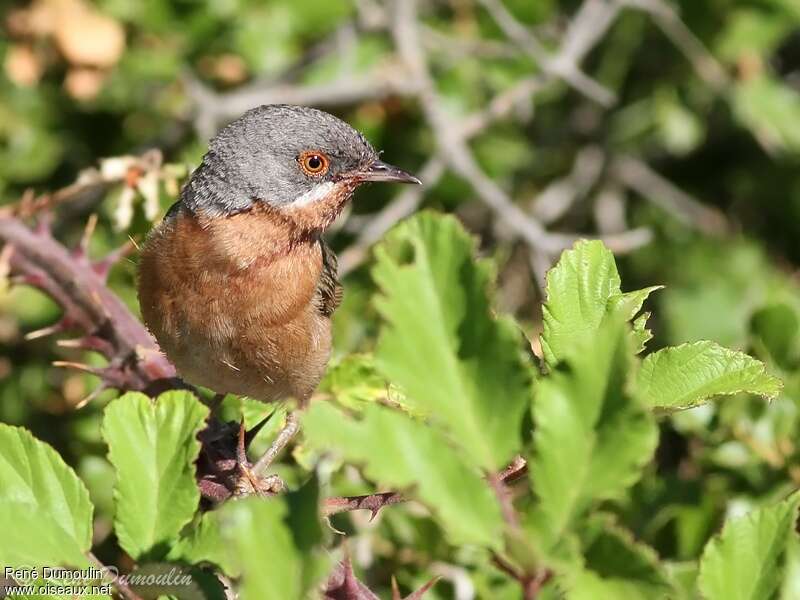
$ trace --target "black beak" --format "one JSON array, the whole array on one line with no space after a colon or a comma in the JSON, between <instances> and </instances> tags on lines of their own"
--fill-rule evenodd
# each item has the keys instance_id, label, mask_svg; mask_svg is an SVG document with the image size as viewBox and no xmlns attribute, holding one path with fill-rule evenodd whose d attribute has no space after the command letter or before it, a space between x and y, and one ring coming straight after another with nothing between
<instances>
[{"instance_id":1,"label":"black beak","mask_svg":"<svg viewBox=\"0 0 800 600\"><path fill-rule=\"evenodd\" d=\"M386 163L380 160L375 160L368 169L359 173L358 176L361 181L368 182L392 182L418 184L422 183L418 178L407 172L399 168Z\"/></svg>"}]
</instances>

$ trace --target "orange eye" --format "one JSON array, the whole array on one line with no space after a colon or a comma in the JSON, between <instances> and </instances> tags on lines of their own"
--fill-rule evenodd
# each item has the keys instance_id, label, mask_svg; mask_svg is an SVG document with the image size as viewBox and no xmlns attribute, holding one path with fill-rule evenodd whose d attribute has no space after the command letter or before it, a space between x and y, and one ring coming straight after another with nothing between
<instances>
[{"instance_id":1,"label":"orange eye","mask_svg":"<svg viewBox=\"0 0 800 600\"><path fill-rule=\"evenodd\" d=\"M303 171L308 175L314 177L318 177L323 175L329 170L329 160L324 154L317 152L304 152L298 157L298 161Z\"/></svg>"}]
</instances>

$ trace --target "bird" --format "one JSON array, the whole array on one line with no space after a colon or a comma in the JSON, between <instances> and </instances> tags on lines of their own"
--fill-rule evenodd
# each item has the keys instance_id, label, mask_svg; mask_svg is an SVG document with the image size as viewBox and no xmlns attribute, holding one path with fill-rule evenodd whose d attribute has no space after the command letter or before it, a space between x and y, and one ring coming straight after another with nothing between
<instances>
[{"instance_id":1,"label":"bird","mask_svg":"<svg viewBox=\"0 0 800 600\"><path fill-rule=\"evenodd\" d=\"M271 402L293 397L304 408L324 374L331 352L331 317L341 302L342 289L337 278L337 258L322 235L341 213L358 187L371 182L421 183L408 172L384 162L364 135L337 117L315 108L287 105L264 105L251 109L219 131L210 141L208 150L159 225L152 229L141 248L137 287L143 321L183 380L221 394L233 394Z\"/></svg>"}]
</instances>

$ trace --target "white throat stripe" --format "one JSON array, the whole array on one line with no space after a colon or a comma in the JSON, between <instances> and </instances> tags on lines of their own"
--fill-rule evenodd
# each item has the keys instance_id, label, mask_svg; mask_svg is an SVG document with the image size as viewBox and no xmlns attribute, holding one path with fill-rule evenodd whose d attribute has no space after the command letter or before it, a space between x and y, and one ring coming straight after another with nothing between
<instances>
[{"instance_id":1,"label":"white throat stripe","mask_svg":"<svg viewBox=\"0 0 800 600\"><path fill-rule=\"evenodd\" d=\"M320 183L307 192L296 198L291 204L291 206L299 207L308 205L323 199L325 197L333 190L335 184L329 181L327 182Z\"/></svg>"}]
</instances>

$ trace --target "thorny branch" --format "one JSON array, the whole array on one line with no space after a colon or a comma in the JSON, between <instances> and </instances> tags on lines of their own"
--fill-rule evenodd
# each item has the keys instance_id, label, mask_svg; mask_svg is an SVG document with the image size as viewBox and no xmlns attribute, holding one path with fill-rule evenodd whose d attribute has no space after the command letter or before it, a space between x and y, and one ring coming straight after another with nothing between
<instances>
[{"instance_id":1,"label":"thorny branch","mask_svg":"<svg viewBox=\"0 0 800 600\"><path fill-rule=\"evenodd\" d=\"M40 216L38 227L31 229L15 216L0 216L0 242L5 244L3 251L4 268L11 276L13 282L30 285L44 291L61 306L63 313L60 320L51 327L27 334L28 339L56 333L76 331L80 334L77 338L58 341L62 347L99 352L109 363L104 367L90 367L79 363L61 362L56 366L74 367L96 375L102 380L98 390L110 387L126 390L153 390L158 384L167 381L169 386L174 386L175 370L158 349L153 339L141 323L106 285L106 278L111 267L131 250L129 244L99 260L91 261L87 254L87 246L93 219L81 243L71 252L51 235L48 219Z\"/></svg>"},{"instance_id":2,"label":"thorny branch","mask_svg":"<svg viewBox=\"0 0 800 600\"><path fill-rule=\"evenodd\" d=\"M372 520L381 509L388 506L407 501L401 494L394 492L381 492L367 495L344 497L331 497L323 501L322 514L327 517L338 513L356 510L370 510ZM489 474L486 478L500 485L508 486L526 475L528 471L527 463L523 457L517 456L501 473Z\"/></svg>"}]
</instances>

